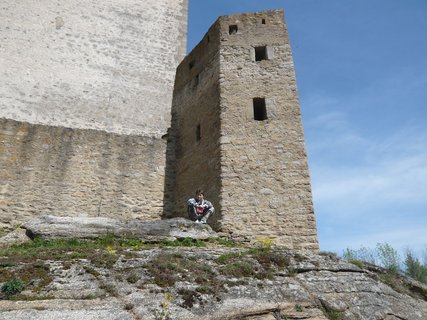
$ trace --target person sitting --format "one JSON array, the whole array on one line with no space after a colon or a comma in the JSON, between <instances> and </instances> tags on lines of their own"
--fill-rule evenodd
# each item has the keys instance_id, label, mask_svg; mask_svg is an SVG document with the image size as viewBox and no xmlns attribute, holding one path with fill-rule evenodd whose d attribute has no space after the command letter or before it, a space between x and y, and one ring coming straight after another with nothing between
<instances>
[{"instance_id":1,"label":"person sitting","mask_svg":"<svg viewBox=\"0 0 427 320\"><path fill-rule=\"evenodd\" d=\"M214 208L211 202L204 199L204 190L198 189L195 193L195 198L190 198L187 202L189 219L198 223L206 224L208 219L214 212Z\"/></svg>"}]
</instances>

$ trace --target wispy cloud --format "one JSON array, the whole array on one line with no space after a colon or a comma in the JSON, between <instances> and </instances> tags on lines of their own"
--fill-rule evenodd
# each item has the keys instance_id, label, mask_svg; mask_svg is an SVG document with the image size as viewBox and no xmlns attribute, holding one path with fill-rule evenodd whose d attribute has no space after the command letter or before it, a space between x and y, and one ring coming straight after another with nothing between
<instances>
[{"instance_id":1,"label":"wispy cloud","mask_svg":"<svg viewBox=\"0 0 427 320\"><path fill-rule=\"evenodd\" d=\"M315 201L321 204L328 203L333 201L337 202L333 207L341 203L345 203L347 207L361 208L371 205L386 207L403 201L422 203L427 204L427 155L415 156L384 160L380 158L376 164L371 163L354 166L331 167L319 166L314 166L313 170L313 190Z\"/></svg>"},{"instance_id":2,"label":"wispy cloud","mask_svg":"<svg viewBox=\"0 0 427 320\"><path fill-rule=\"evenodd\" d=\"M417 126L404 126L397 128L390 136L369 138L354 126L349 125L349 121L343 112L332 112L312 119L306 123L309 129L319 133L309 143L310 163L315 207L319 224L319 234L322 248L339 251L346 247L358 247L362 245L373 248L378 242L386 242L398 247L404 246L419 250L427 246L427 161L427 129Z\"/></svg>"}]
</instances>

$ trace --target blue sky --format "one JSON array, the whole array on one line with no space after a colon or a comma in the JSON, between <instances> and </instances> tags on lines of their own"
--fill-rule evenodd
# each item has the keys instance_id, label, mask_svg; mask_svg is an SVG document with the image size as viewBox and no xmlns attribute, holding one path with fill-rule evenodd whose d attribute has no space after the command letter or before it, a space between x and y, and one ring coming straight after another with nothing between
<instances>
[{"instance_id":1,"label":"blue sky","mask_svg":"<svg viewBox=\"0 0 427 320\"><path fill-rule=\"evenodd\" d=\"M195 46L218 16L235 13L252 12L280 8L284 8L294 59L306 140L321 250L341 253L347 247L357 249L363 246L374 248L378 242L387 242L401 251L408 247L419 253L427 248L427 0L202 0L189 0L189 50Z\"/></svg>"}]
</instances>

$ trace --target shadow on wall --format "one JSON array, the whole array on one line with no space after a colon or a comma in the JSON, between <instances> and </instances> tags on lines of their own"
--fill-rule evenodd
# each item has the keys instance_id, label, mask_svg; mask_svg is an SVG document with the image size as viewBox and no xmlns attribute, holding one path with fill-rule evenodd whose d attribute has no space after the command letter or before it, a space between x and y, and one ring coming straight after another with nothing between
<instances>
[{"instance_id":1,"label":"shadow on wall","mask_svg":"<svg viewBox=\"0 0 427 320\"><path fill-rule=\"evenodd\" d=\"M166 140L167 143L166 148L166 163L164 181L163 211L161 219L169 219L179 215L174 211L177 209L174 205L174 183L176 175L175 163L176 159L175 152L175 144L172 138L171 129L169 127L167 134L163 135L162 139Z\"/></svg>"},{"instance_id":2,"label":"shadow on wall","mask_svg":"<svg viewBox=\"0 0 427 320\"><path fill-rule=\"evenodd\" d=\"M168 128L168 133L161 137L167 141L166 152L166 163L164 184L163 211L161 219L169 219L175 217L181 217L188 218L187 207L186 200L194 196L194 191L200 188L206 191L206 199L212 202L216 212L208 220L209 225L216 231L220 231L221 227L221 211L220 202L218 197L219 191L216 192L211 190L217 190L216 186L202 185L193 185L191 190L177 190L183 187L176 181L177 177L177 153L179 153L179 137L177 133L173 131L174 126L172 124L172 128ZM187 192L184 199L182 195L183 191ZM181 197L177 198L176 194L181 194ZM172 116L173 122L176 118Z\"/></svg>"}]
</instances>

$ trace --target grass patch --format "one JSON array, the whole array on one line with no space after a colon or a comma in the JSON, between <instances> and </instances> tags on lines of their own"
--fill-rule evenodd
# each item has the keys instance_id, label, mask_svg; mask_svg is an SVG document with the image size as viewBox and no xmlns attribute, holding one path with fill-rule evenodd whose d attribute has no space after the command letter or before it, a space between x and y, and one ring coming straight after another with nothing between
<instances>
[{"instance_id":1,"label":"grass patch","mask_svg":"<svg viewBox=\"0 0 427 320\"><path fill-rule=\"evenodd\" d=\"M118 295L118 291L115 285L109 283L101 282L99 287L103 290L110 296L117 297Z\"/></svg>"},{"instance_id":2,"label":"grass patch","mask_svg":"<svg viewBox=\"0 0 427 320\"><path fill-rule=\"evenodd\" d=\"M284 268L289 266L290 264L290 258L286 256L284 256L281 252L277 251L267 248L257 248L249 250L249 252L253 258L266 268L271 268L272 264L280 268Z\"/></svg>"},{"instance_id":3,"label":"grass patch","mask_svg":"<svg viewBox=\"0 0 427 320\"><path fill-rule=\"evenodd\" d=\"M343 320L344 318L344 313L339 311L334 310L323 307L322 310L323 314L330 320Z\"/></svg>"},{"instance_id":4,"label":"grass patch","mask_svg":"<svg viewBox=\"0 0 427 320\"><path fill-rule=\"evenodd\" d=\"M355 265L361 269L365 268L364 267L364 262L361 260L356 260L350 259L352 260L348 260L348 262L354 265Z\"/></svg>"},{"instance_id":5,"label":"grass patch","mask_svg":"<svg viewBox=\"0 0 427 320\"><path fill-rule=\"evenodd\" d=\"M257 271L252 263L249 261L241 260L243 261L235 261L228 264L226 266L221 269L221 273L225 275L234 277L238 278L243 277L253 277L257 275Z\"/></svg>"},{"instance_id":6,"label":"grass patch","mask_svg":"<svg viewBox=\"0 0 427 320\"><path fill-rule=\"evenodd\" d=\"M170 240L165 240L159 243L160 248L161 247L178 247L182 246L187 247L205 247L206 243L204 241L196 239L188 238L184 238L182 239L177 239L172 241Z\"/></svg>"},{"instance_id":7,"label":"grass patch","mask_svg":"<svg viewBox=\"0 0 427 320\"><path fill-rule=\"evenodd\" d=\"M186 238L170 241L166 240L156 244L148 244L141 240L129 239L119 239L110 235L93 240L82 240L78 239L68 240L45 240L37 238L30 242L22 244L13 245L6 248L0 248L0 266L6 266L13 265L17 262L30 262L37 258L43 260L56 260L69 261L79 259L85 259L98 260L104 258L105 256L96 257L100 251L107 251L110 255L119 254L130 255L129 249L137 250L154 248L159 247L206 247L207 243L214 243L229 247L236 245L233 241L225 239L209 239L207 242L190 238Z\"/></svg>"},{"instance_id":8,"label":"grass patch","mask_svg":"<svg viewBox=\"0 0 427 320\"><path fill-rule=\"evenodd\" d=\"M233 252L224 254L215 259L215 262L224 266L221 270L222 275L237 277L252 277L260 279L271 278L273 277L273 272L278 269L288 267L290 264L290 258L286 256L280 251L272 249L271 247L264 246L262 247L258 247L241 252Z\"/></svg>"},{"instance_id":9,"label":"grass patch","mask_svg":"<svg viewBox=\"0 0 427 320\"><path fill-rule=\"evenodd\" d=\"M210 238L209 240L208 238L208 243L220 245L226 247L236 247L240 246L239 244L234 241L230 239L222 238Z\"/></svg>"},{"instance_id":10,"label":"grass patch","mask_svg":"<svg viewBox=\"0 0 427 320\"><path fill-rule=\"evenodd\" d=\"M216 274L209 265L202 264L195 260L190 259L180 254L161 252L145 265L148 271L154 279L152 280L159 286L165 288L173 286L178 281L186 281L198 284L201 291L196 291L200 293L206 293L215 295L225 290L223 282L217 278Z\"/></svg>"},{"instance_id":11,"label":"grass patch","mask_svg":"<svg viewBox=\"0 0 427 320\"><path fill-rule=\"evenodd\" d=\"M215 259L216 262L220 264L225 264L231 261L241 257L245 255L244 253L238 252L230 252L232 253L228 253L220 255L219 257Z\"/></svg>"},{"instance_id":12,"label":"grass patch","mask_svg":"<svg viewBox=\"0 0 427 320\"><path fill-rule=\"evenodd\" d=\"M400 293L406 294L416 299L421 299L427 302L427 290L423 289L423 287L415 287L411 285L411 284L404 280L404 278L397 273L392 271L388 271L381 273L377 274L377 279L385 284L389 286L396 291Z\"/></svg>"},{"instance_id":13,"label":"grass patch","mask_svg":"<svg viewBox=\"0 0 427 320\"><path fill-rule=\"evenodd\" d=\"M191 309L195 303L199 300L201 294L196 291L187 289L180 289L179 291L178 289L178 294L182 296L183 302L181 305L183 307L187 309Z\"/></svg>"},{"instance_id":14,"label":"grass patch","mask_svg":"<svg viewBox=\"0 0 427 320\"><path fill-rule=\"evenodd\" d=\"M17 285L16 279L26 284L24 288L31 290L35 293L38 293L44 288L52 282L52 277L50 274L50 269L48 265L43 261L37 260L30 263L22 263L18 264L12 268L6 268L0 269L0 282L4 282L6 286L1 292L7 296L10 296L11 288L13 288L13 285Z\"/></svg>"},{"instance_id":15,"label":"grass patch","mask_svg":"<svg viewBox=\"0 0 427 320\"><path fill-rule=\"evenodd\" d=\"M179 254L171 253L160 253L149 262L148 262L146 266L151 275L154 277L154 282L161 287L169 287L174 285L177 280L181 278L185 278L192 273L198 273L201 268L198 264L193 261L186 258Z\"/></svg>"},{"instance_id":16,"label":"grass patch","mask_svg":"<svg viewBox=\"0 0 427 320\"><path fill-rule=\"evenodd\" d=\"M299 312L303 312L304 311L304 307L302 305L298 304L296 304L295 307L295 311Z\"/></svg>"},{"instance_id":17,"label":"grass patch","mask_svg":"<svg viewBox=\"0 0 427 320\"><path fill-rule=\"evenodd\" d=\"M140 276L135 272L132 273L126 278L127 282L132 283L130 284L135 284L140 278Z\"/></svg>"}]
</instances>

